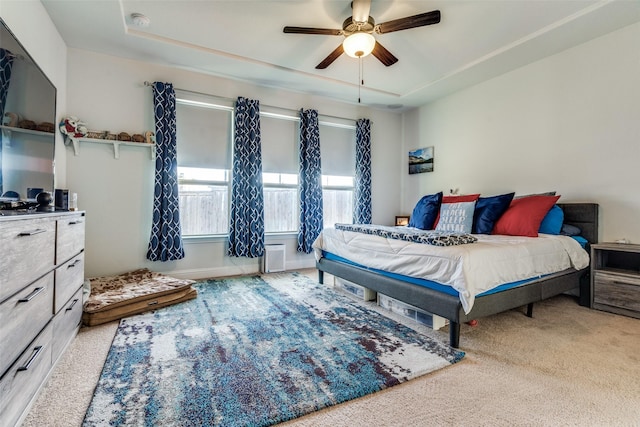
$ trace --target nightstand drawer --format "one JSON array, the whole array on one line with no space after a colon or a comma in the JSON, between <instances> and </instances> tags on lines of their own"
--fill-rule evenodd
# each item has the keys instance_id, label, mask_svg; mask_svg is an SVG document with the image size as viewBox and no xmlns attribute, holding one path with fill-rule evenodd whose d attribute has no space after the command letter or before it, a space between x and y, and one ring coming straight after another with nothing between
<instances>
[{"instance_id":1,"label":"nightstand drawer","mask_svg":"<svg viewBox=\"0 0 640 427\"><path fill-rule=\"evenodd\" d=\"M640 314L640 277L628 275L605 272L606 271L595 271L594 276L594 308L613 307L637 312L636 317Z\"/></svg>"}]
</instances>

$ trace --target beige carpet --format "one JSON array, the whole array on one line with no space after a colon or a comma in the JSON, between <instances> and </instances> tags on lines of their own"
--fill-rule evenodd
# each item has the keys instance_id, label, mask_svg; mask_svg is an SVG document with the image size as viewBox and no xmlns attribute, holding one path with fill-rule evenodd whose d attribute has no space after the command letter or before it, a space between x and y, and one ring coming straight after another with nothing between
<instances>
[{"instance_id":1,"label":"beige carpet","mask_svg":"<svg viewBox=\"0 0 640 427\"><path fill-rule=\"evenodd\" d=\"M479 320L478 327L463 325L461 333L461 349L467 353L465 358L459 363L384 391L333 407L284 424L288 426L507 426L640 426L640 320L579 307L572 296L559 296L535 305L533 318L527 318L522 310L514 310ZM60 427L80 426L118 323L113 323L82 329L59 363L23 425L31 427L53 426ZM448 330L432 331L410 321L402 322L444 341L448 341Z\"/></svg>"}]
</instances>

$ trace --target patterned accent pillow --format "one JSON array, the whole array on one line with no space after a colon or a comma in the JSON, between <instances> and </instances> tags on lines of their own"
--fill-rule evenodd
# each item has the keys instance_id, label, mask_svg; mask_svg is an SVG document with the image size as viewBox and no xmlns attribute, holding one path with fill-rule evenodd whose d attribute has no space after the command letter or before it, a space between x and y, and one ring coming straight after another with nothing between
<instances>
[{"instance_id":1,"label":"patterned accent pillow","mask_svg":"<svg viewBox=\"0 0 640 427\"><path fill-rule=\"evenodd\" d=\"M477 201L467 201L469 202L448 203L444 203L441 205L439 221L436 227L436 231L444 231L464 233L471 233L476 202Z\"/></svg>"}]
</instances>

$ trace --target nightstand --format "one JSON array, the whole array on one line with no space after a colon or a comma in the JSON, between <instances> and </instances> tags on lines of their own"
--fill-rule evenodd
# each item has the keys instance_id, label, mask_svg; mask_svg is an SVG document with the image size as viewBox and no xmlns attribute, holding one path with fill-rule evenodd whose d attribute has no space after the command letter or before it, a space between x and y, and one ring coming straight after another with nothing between
<instances>
[{"instance_id":1,"label":"nightstand","mask_svg":"<svg viewBox=\"0 0 640 427\"><path fill-rule=\"evenodd\" d=\"M591 244L591 293L592 297L591 304L592 308L633 317L640 318L640 245L612 243Z\"/></svg>"}]
</instances>

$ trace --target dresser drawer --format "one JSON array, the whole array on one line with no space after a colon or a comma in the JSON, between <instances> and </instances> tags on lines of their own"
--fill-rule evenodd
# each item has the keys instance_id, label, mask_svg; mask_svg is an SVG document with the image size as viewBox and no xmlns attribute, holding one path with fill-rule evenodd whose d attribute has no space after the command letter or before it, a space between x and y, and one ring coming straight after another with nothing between
<instances>
[{"instance_id":1,"label":"dresser drawer","mask_svg":"<svg viewBox=\"0 0 640 427\"><path fill-rule=\"evenodd\" d=\"M51 368L51 352L52 330L50 323L33 341L9 370L0 380L0 426L14 426L21 416L24 409L35 396Z\"/></svg>"},{"instance_id":2,"label":"dresser drawer","mask_svg":"<svg viewBox=\"0 0 640 427\"><path fill-rule=\"evenodd\" d=\"M84 280L84 253L81 253L55 269L55 288L53 312L57 313L83 284Z\"/></svg>"},{"instance_id":3,"label":"dresser drawer","mask_svg":"<svg viewBox=\"0 0 640 427\"><path fill-rule=\"evenodd\" d=\"M85 233L85 217L83 213L77 215L65 216L57 220L57 232L56 261L56 265L60 265L79 253L84 249Z\"/></svg>"},{"instance_id":4,"label":"dresser drawer","mask_svg":"<svg viewBox=\"0 0 640 427\"><path fill-rule=\"evenodd\" d=\"M0 343L1 347L0 356L0 376L11 365L32 339L36 336L52 317L52 313L54 289L54 274L50 273L15 294L0 305Z\"/></svg>"},{"instance_id":5,"label":"dresser drawer","mask_svg":"<svg viewBox=\"0 0 640 427\"><path fill-rule=\"evenodd\" d=\"M594 308L602 308L598 305L605 305L609 307L614 307L635 312L640 316L640 276L634 276L626 274L619 274L600 271L596 271L594 275Z\"/></svg>"},{"instance_id":6,"label":"dresser drawer","mask_svg":"<svg viewBox=\"0 0 640 427\"><path fill-rule=\"evenodd\" d=\"M52 362L55 363L58 358L76 333L81 321L83 309L82 298L82 288L78 288L76 292L53 319L53 332L52 355Z\"/></svg>"},{"instance_id":7,"label":"dresser drawer","mask_svg":"<svg viewBox=\"0 0 640 427\"><path fill-rule=\"evenodd\" d=\"M53 219L30 219L24 220L7 221L0 223L0 268L0 302L1 302L41 276L54 267L55 255L56 223Z\"/></svg>"}]
</instances>

